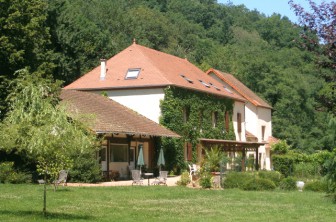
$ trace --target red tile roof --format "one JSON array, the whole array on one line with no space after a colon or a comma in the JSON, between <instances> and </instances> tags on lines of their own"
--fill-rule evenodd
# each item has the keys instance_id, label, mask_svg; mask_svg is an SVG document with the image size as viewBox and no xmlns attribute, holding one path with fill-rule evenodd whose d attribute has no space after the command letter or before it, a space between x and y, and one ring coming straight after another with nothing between
<instances>
[{"instance_id":1,"label":"red tile roof","mask_svg":"<svg viewBox=\"0 0 336 222\"><path fill-rule=\"evenodd\" d=\"M100 73L101 65L95 68L77 80L65 87L65 89L90 90L108 90L126 88L141 88L164 87L171 85L213 94L234 99L234 100L245 101L245 99L238 94L232 94L223 89L219 83L187 60L133 43L133 44L113 57L107 60L106 65L107 70L105 79L100 81ZM128 69L137 68L141 69L140 73L137 79L124 79ZM201 83L199 80L202 80L208 87ZM184 79L181 75L185 75ZM191 84L188 80L192 80Z\"/></svg>"},{"instance_id":2,"label":"red tile roof","mask_svg":"<svg viewBox=\"0 0 336 222\"><path fill-rule=\"evenodd\" d=\"M253 134L246 130L245 131L246 141L253 142L258 142L258 138Z\"/></svg>"},{"instance_id":3,"label":"red tile roof","mask_svg":"<svg viewBox=\"0 0 336 222\"><path fill-rule=\"evenodd\" d=\"M174 137L180 137L180 136L149 119L122 105L108 98L98 94L73 90L64 90L63 88L60 98L62 99L62 103L67 105L71 112L93 116L91 129L98 133L121 133L139 135L159 136Z\"/></svg>"},{"instance_id":4,"label":"red tile roof","mask_svg":"<svg viewBox=\"0 0 336 222\"><path fill-rule=\"evenodd\" d=\"M272 136L269 136L268 140L267 138L267 143L269 144L266 144L266 148L269 148L274 144L278 143L280 140L279 139Z\"/></svg>"},{"instance_id":5,"label":"red tile roof","mask_svg":"<svg viewBox=\"0 0 336 222\"><path fill-rule=\"evenodd\" d=\"M241 82L232 75L227 73L225 73L215 69L210 69L206 72L209 76L209 74L213 73L219 78L225 82L229 85L239 93L246 99L250 102L256 106L272 109L272 107L266 102L258 96L251 90Z\"/></svg>"}]
</instances>

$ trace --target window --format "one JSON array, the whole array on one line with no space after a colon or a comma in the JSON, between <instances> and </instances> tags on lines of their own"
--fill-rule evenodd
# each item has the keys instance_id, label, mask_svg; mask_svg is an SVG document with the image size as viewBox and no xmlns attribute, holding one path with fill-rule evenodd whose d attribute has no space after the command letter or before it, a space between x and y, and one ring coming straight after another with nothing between
<instances>
[{"instance_id":1,"label":"window","mask_svg":"<svg viewBox=\"0 0 336 222\"><path fill-rule=\"evenodd\" d=\"M140 74L141 69L139 68L136 68L132 69L128 69L127 73L126 74L125 79L137 79L139 74Z\"/></svg>"},{"instance_id":2,"label":"window","mask_svg":"<svg viewBox=\"0 0 336 222\"><path fill-rule=\"evenodd\" d=\"M101 161L106 161L106 146L102 146L100 150L99 151L99 163L103 162Z\"/></svg>"},{"instance_id":3,"label":"window","mask_svg":"<svg viewBox=\"0 0 336 222\"><path fill-rule=\"evenodd\" d=\"M225 127L227 134L229 132L230 128L230 120L229 113L227 110L225 113Z\"/></svg>"},{"instance_id":4,"label":"window","mask_svg":"<svg viewBox=\"0 0 336 222\"><path fill-rule=\"evenodd\" d=\"M208 88L210 88L210 85L201 80L198 81Z\"/></svg>"},{"instance_id":5,"label":"window","mask_svg":"<svg viewBox=\"0 0 336 222\"><path fill-rule=\"evenodd\" d=\"M110 162L128 162L128 145L126 144L110 144Z\"/></svg>"},{"instance_id":6,"label":"window","mask_svg":"<svg viewBox=\"0 0 336 222\"><path fill-rule=\"evenodd\" d=\"M212 123L213 127L217 127L218 125L218 112L216 111L212 113Z\"/></svg>"},{"instance_id":7,"label":"window","mask_svg":"<svg viewBox=\"0 0 336 222\"><path fill-rule=\"evenodd\" d=\"M241 113L237 113L237 129L238 133L241 133L242 131L242 124Z\"/></svg>"},{"instance_id":8,"label":"window","mask_svg":"<svg viewBox=\"0 0 336 222\"><path fill-rule=\"evenodd\" d=\"M183 112L183 119L184 123L188 122L190 114L190 107L184 107Z\"/></svg>"},{"instance_id":9,"label":"window","mask_svg":"<svg viewBox=\"0 0 336 222\"><path fill-rule=\"evenodd\" d=\"M192 161L192 144L190 143L186 143L185 148L186 149L185 152L185 156L187 161Z\"/></svg>"},{"instance_id":10,"label":"window","mask_svg":"<svg viewBox=\"0 0 336 222\"><path fill-rule=\"evenodd\" d=\"M223 86L225 90L231 94L233 94L231 90L225 86Z\"/></svg>"},{"instance_id":11,"label":"window","mask_svg":"<svg viewBox=\"0 0 336 222\"><path fill-rule=\"evenodd\" d=\"M265 139L264 138L265 134L265 130L266 126L264 125L262 126L261 127L262 135L261 133L262 137L261 135L261 140L264 141Z\"/></svg>"},{"instance_id":12,"label":"window","mask_svg":"<svg viewBox=\"0 0 336 222\"><path fill-rule=\"evenodd\" d=\"M180 74L180 76L190 83L193 83L193 81L185 76L186 75Z\"/></svg>"},{"instance_id":13,"label":"window","mask_svg":"<svg viewBox=\"0 0 336 222\"><path fill-rule=\"evenodd\" d=\"M209 86L210 85L216 89L217 91L221 91L219 88L212 83L209 82Z\"/></svg>"}]
</instances>

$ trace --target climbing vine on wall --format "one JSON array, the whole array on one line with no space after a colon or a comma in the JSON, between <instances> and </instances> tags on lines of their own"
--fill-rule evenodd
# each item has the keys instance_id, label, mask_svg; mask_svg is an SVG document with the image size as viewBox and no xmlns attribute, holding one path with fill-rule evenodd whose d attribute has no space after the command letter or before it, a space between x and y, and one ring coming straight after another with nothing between
<instances>
[{"instance_id":1,"label":"climbing vine on wall","mask_svg":"<svg viewBox=\"0 0 336 222\"><path fill-rule=\"evenodd\" d=\"M175 144L175 148L179 158L183 158L183 144L187 142L191 143L193 148L193 160L196 161L196 146L199 142L200 138L220 139L233 140L235 139L232 120L233 106L233 101L232 99L220 97L210 94L203 93L175 87L169 87L165 89L165 98L161 102L161 113L160 123L170 129L182 136L181 142L179 144ZM230 120L228 132L225 126L225 112L229 112ZM214 126L214 118L216 118L216 126ZM183 160L175 160L178 162L183 162ZM165 143L164 139L162 142Z\"/></svg>"}]
</instances>

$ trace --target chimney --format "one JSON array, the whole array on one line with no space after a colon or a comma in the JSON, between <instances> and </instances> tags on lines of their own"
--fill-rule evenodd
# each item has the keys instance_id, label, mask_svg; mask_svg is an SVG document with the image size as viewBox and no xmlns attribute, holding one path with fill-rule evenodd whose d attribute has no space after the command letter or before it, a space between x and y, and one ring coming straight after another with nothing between
<instances>
[{"instance_id":1,"label":"chimney","mask_svg":"<svg viewBox=\"0 0 336 222\"><path fill-rule=\"evenodd\" d=\"M100 59L101 63L101 67L100 80L105 80L106 74L106 59Z\"/></svg>"}]
</instances>

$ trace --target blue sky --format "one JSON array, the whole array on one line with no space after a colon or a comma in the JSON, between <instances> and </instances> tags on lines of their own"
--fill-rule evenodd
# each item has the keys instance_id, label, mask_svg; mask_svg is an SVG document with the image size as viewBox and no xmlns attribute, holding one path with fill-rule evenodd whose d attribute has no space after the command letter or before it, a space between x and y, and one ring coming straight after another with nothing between
<instances>
[{"instance_id":1,"label":"blue sky","mask_svg":"<svg viewBox=\"0 0 336 222\"><path fill-rule=\"evenodd\" d=\"M226 3L230 2L234 5L238 5L243 4L249 9L251 10L256 9L260 12L265 14L266 16L270 16L274 13L278 13L284 16L286 16L293 22L298 22L298 18L288 4L288 0L218 0L218 3L222 3L226 4ZM309 5L307 1L305 0L294 0L294 2L299 4L305 8L309 10ZM322 0L313 0L318 4L319 4L324 1ZM332 0L325 0L326 3L332 2Z\"/></svg>"}]
</instances>

